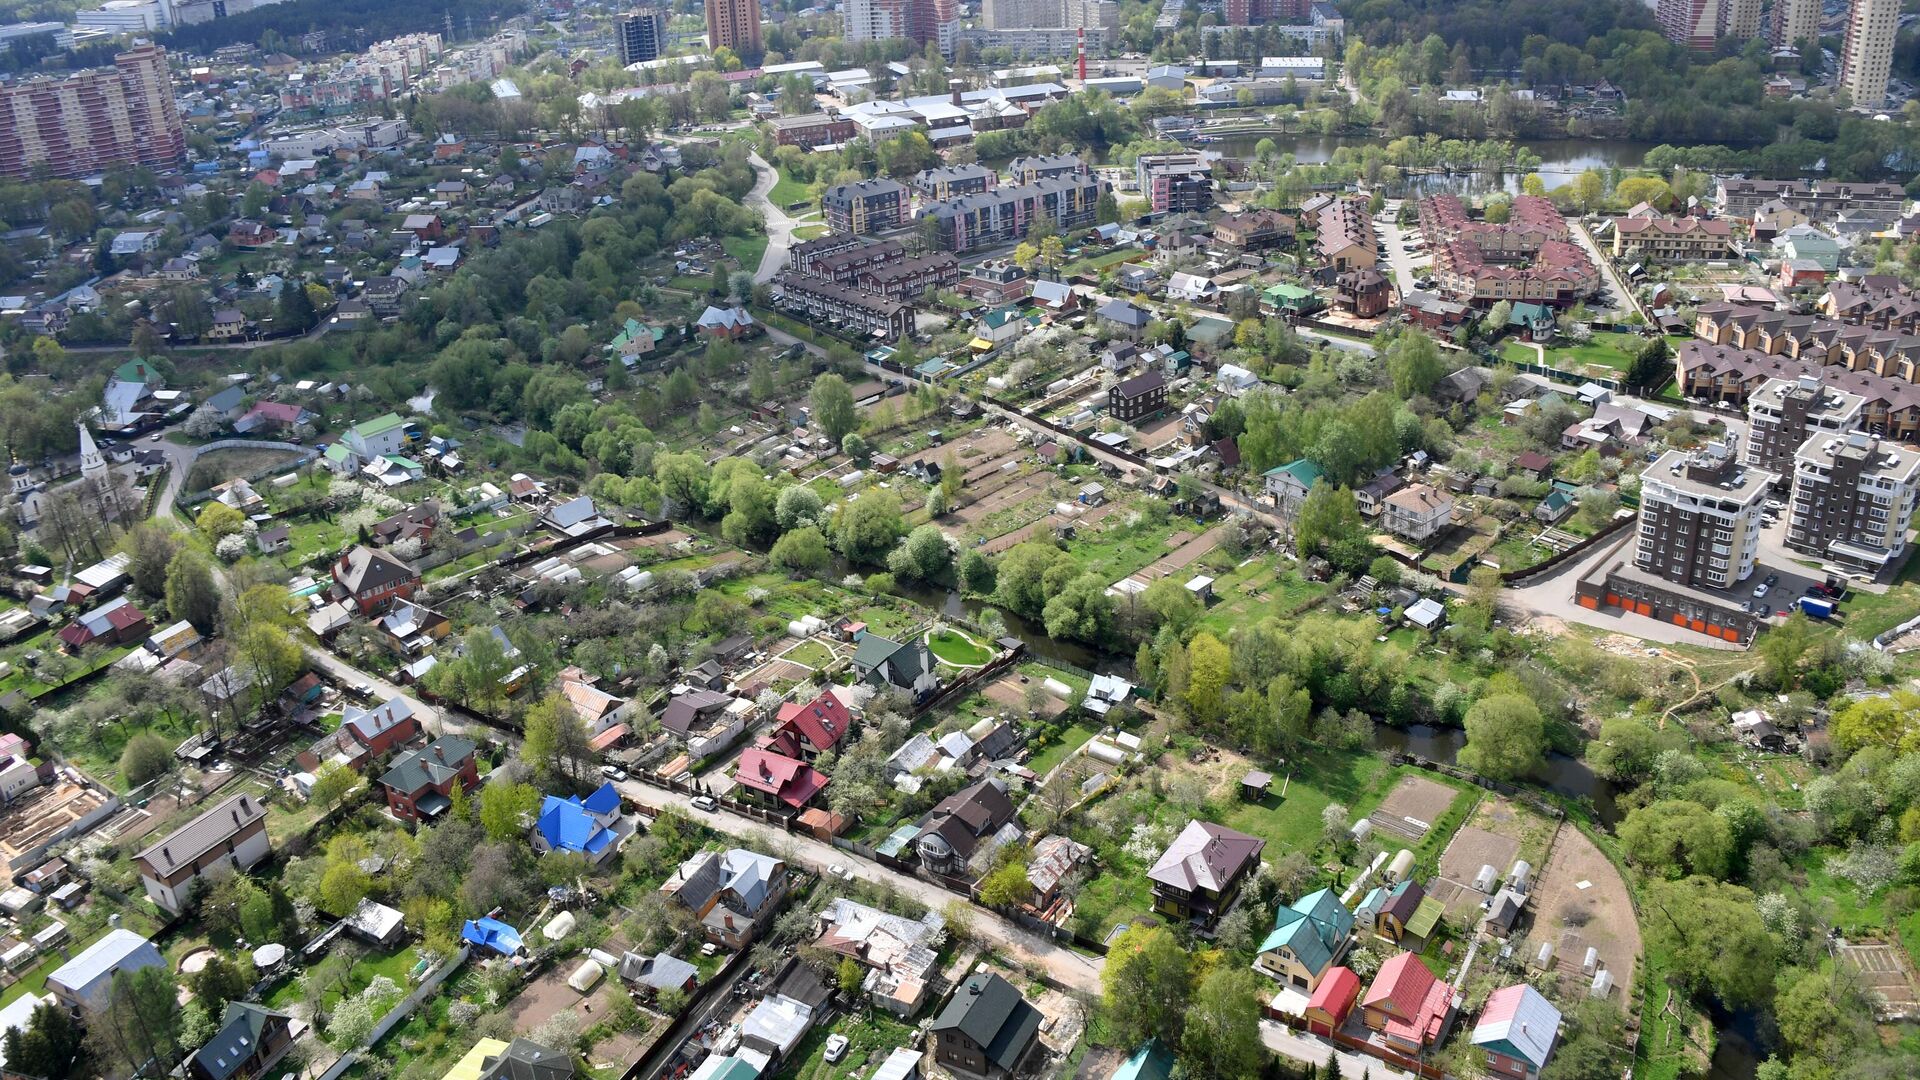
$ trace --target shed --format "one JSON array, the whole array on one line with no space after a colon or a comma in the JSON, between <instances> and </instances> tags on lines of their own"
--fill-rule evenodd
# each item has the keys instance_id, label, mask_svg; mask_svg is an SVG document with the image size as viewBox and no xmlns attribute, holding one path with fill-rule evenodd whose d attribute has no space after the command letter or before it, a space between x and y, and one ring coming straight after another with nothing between
<instances>
[{"instance_id":1,"label":"shed","mask_svg":"<svg viewBox=\"0 0 1920 1080\"><path fill-rule=\"evenodd\" d=\"M1273 778L1271 774L1260 770L1250 770L1243 777L1240 783L1240 797L1253 801L1258 801L1266 796Z\"/></svg>"},{"instance_id":2,"label":"shed","mask_svg":"<svg viewBox=\"0 0 1920 1080\"><path fill-rule=\"evenodd\" d=\"M1203 604L1213 600L1213 588L1215 581L1213 577L1205 575L1198 575L1188 581L1185 586L1186 590Z\"/></svg>"}]
</instances>

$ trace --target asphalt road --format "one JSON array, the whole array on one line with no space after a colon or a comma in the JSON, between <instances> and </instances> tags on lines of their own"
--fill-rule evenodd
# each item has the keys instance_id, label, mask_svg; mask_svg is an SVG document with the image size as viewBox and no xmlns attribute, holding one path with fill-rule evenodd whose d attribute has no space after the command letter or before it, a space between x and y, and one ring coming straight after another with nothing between
<instances>
[{"instance_id":1,"label":"asphalt road","mask_svg":"<svg viewBox=\"0 0 1920 1080\"><path fill-rule=\"evenodd\" d=\"M1073 989L1096 995L1101 992L1100 975L1105 961L1086 957L1020 928L1005 919L923 879L875 864L801 834L782 834L766 824L723 811L707 813L693 810L687 794L666 791L629 780L617 785L624 796L647 806L671 806L709 827L739 839L766 844L796 863L823 874L828 866L843 866L859 879L885 884L935 910L949 911L952 904L963 904L972 911L972 935L1026 963L1043 968L1058 982Z\"/></svg>"},{"instance_id":2,"label":"asphalt road","mask_svg":"<svg viewBox=\"0 0 1920 1080\"><path fill-rule=\"evenodd\" d=\"M751 153L749 160L756 172L756 183L747 196L747 204L759 209L764 217L769 242L755 275L756 283L769 281L786 265L793 231L800 224L767 197L779 179L777 170L755 153Z\"/></svg>"}]
</instances>

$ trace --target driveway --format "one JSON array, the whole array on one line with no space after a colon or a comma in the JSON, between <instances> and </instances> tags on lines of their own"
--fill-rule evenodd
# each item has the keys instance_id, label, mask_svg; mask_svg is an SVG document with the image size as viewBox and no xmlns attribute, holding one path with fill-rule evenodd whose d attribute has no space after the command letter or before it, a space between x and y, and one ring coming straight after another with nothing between
<instances>
[{"instance_id":1,"label":"driveway","mask_svg":"<svg viewBox=\"0 0 1920 1080\"><path fill-rule=\"evenodd\" d=\"M1330 1055L1338 1058L1340 1077L1351 1077L1373 1075L1411 1080L1411 1075L1371 1056L1338 1049L1329 1041L1299 1032L1271 1020L1263 1019L1259 1022L1260 1037L1264 1045L1276 1054L1317 1066L1325 1065Z\"/></svg>"},{"instance_id":2,"label":"driveway","mask_svg":"<svg viewBox=\"0 0 1920 1080\"><path fill-rule=\"evenodd\" d=\"M793 231L800 223L771 201L768 195L779 180L778 171L756 153L750 153L749 160L756 172L756 183L747 196L747 204L759 209L764 217L769 242L755 275L756 283L769 281L786 265Z\"/></svg>"},{"instance_id":3,"label":"driveway","mask_svg":"<svg viewBox=\"0 0 1920 1080\"><path fill-rule=\"evenodd\" d=\"M1623 314L1637 312L1645 316L1644 312L1616 271L1609 255L1601 250L1592 238L1583 222L1576 218L1567 220L1572 239L1582 247L1600 270L1604 286L1601 295L1595 298L1607 308Z\"/></svg>"},{"instance_id":4,"label":"driveway","mask_svg":"<svg viewBox=\"0 0 1920 1080\"><path fill-rule=\"evenodd\" d=\"M325 650L309 646L305 650L308 661L337 684L347 688L363 683L371 687L374 696L382 702L398 698L404 700L427 728L437 734L466 734L478 741L485 741L493 729L468 732L468 725L458 721L450 721L437 710L405 692L402 688L378 676L362 671Z\"/></svg>"},{"instance_id":5,"label":"driveway","mask_svg":"<svg viewBox=\"0 0 1920 1080\"><path fill-rule=\"evenodd\" d=\"M1397 217L1401 204L1401 200L1389 200L1384 206L1382 215L1377 221L1379 233L1387 252L1386 259L1394 287L1402 298L1415 290L1416 262L1421 260L1430 268L1431 256L1424 252L1417 253L1410 250L1408 245L1413 242L1416 230L1404 228L1398 224Z\"/></svg>"},{"instance_id":6,"label":"driveway","mask_svg":"<svg viewBox=\"0 0 1920 1080\"><path fill-rule=\"evenodd\" d=\"M663 790L628 780L617 785L625 797L648 806L671 806L710 828L736 838L756 842L764 838L790 852L790 860L817 872L833 864L848 867L857 878L889 886L935 910L945 911L952 903L966 904L972 911L972 933L983 942L1014 956L1026 964L1043 968L1055 981L1071 989L1094 995L1101 994L1100 976L1105 961L1086 957L1024 930L1006 920L920 878L875 864L801 834L782 834L766 824L721 811L708 814L692 810L688 794Z\"/></svg>"}]
</instances>

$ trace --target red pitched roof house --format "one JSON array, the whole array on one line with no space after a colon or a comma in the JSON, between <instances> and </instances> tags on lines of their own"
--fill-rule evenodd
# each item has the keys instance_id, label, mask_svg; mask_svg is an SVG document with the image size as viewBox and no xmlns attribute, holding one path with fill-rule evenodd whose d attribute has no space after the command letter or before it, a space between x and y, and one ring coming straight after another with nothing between
<instances>
[{"instance_id":1,"label":"red pitched roof house","mask_svg":"<svg viewBox=\"0 0 1920 1080\"><path fill-rule=\"evenodd\" d=\"M90 644L113 645L143 637L148 633L148 618L123 596L76 617L74 621L59 632L58 638L69 652Z\"/></svg>"},{"instance_id":2,"label":"red pitched roof house","mask_svg":"<svg viewBox=\"0 0 1920 1080\"><path fill-rule=\"evenodd\" d=\"M800 809L812 803L828 785L829 778L804 762L760 748L750 748L743 751L738 762L734 778L737 786L753 798L774 808Z\"/></svg>"},{"instance_id":3,"label":"red pitched roof house","mask_svg":"<svg viewBox=\"0 0 1920 1080\"><path fill-rule=\"evenodd\" d=\"M1439 1042L1452 1008L1453 989L1432 973L1414 953L1401 952L1383 965L1362 999L1363 1021L1367 1028L1382 1033L1395 1049L1415 1054Z\"/></svg>"},{"instance_id":4,"label":"red pitched roof house","mask_svg":"<svg viewBox=\"0 0 1920 1080\"><path fill-rule=\"evenodd\" d=\"M815 700L805 703L785 703L779 708L777 726L761 746L811 763L823 752L835 748L851 731L853 718L843 703L831 693L823 691Z\"/></svg>"},{"instance_id":5,"label":"red pitched roof house","mask_svg":"<svg viewBox=\"0 0 1920 1080\"><path fill-rule=\"evenodd\" d=\"M1359 995L1360 981L1356 973L1344 966L1336 966L1328 971L1308 1002L1304 1015L1310 1033L1330 1038L1345 1022Z\"/></svg>"}]
</instances>

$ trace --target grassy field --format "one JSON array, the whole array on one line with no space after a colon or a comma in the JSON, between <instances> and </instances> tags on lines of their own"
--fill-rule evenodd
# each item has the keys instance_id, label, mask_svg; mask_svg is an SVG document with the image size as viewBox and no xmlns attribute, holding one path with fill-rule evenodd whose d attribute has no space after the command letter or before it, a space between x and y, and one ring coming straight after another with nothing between
<instances>
[{"instance_id":1,"label":"grassy field","mask_svg":"<svg viewBox=\"0 0 1920 1080\"><path fill-rule=\"evenodd\" d=\"M1276 774L1274 785L1267 797L1257 802L1240 800L1227 807L1221 824L1266 840L1273 855L1295 850L1310 851L1318 846L1323 829L1321 815L1327 805L1337 802L1348 807L1351 816L1358 817L1375 806L1391 787L1390 779L1397 779L1382 758L1371 754L1327 752L1315 750Z\"/></svg>"},{"instance_id":2,"label":"grassy field","mask_svg":"<svg viewBox=\"0 0 1920 1080\"><path fill-rule=\"evenodd\" d=\"M763 234L745 237L724 237L721 242L724 249L738 261L742 269L751 272L756 271L769 244L769 238Z\"/></svg>"},{"instance_id":3,"label":"grassy field","mask_svg":"<svg viewBox=\"0 0 1920 1080\"><path fill-rule=\"evenodd\" d=\"M830 228L824 224L808 224L795 227L792 231L793 239L801 241L816 239L826 235L830 232Z\"/></svg>"},{"instance_id":4,"label":"grassy field","mask_svg":"<svg viewBox=\"0 0 1920 1080\"><path fill-rule=\"evenodd\" d=\"M779 179L769 193L769 201L785 210L793 204L808 200L808 184L801 181L786 169L778 169Z\"/></svg>"},{"instance_id":5,"label":"grassy field","mask_svg":"<svg viewBox=\"0 0 1920 1080\"><path fill-rule=\"evenodd\" d=\"M184 481L182 492L188 494L206 490L233 477L249 475L294 461L298 455L278 450L248 448L212 451L198 458Z\"/></svg>"},{"instance_id":6,"label":"grassy field","mask_svg":"<svg viewBox=\"0 0 1920 1080\"><path fill-rule=\"evenodd\" d=\"M1096 729L1076 723L1065 729L1060 738L1034 756L1026 766L1039 776L1046 776L1071 754L1097 734Z\"/></svg>"},{"instance_id":7,"label":"grassy field","mask_svg":"<svg viewBox=\"0 0 1920 1080\"><path fill-rule=\"evenodd\" d=\"M782 655L782 659L817 669L828 665L832 659L832 652L826 645L816 640L807 640Z\"/></svg>"},{"instance_id":8,"label":"grassy field","mask_svg":"<svg viewBox=\"0 0 1920 1080\"><path fill-rule=\"evenodd\" d=\"M367 953L351 968L347 993L357 993L366 987L375 977L384 975L403 988L409 985L408 974L420 959L418 952L411 946L404 946L390 954ZM298 979L291 979L281 984L264 1003L273 1008L284 1008L300 1000L302 996ZM338 991L330 991L326 996L327 1005L336 1002L342 997Z\"/></svg>"},{"instance_id":9,"label":"grassy field","mask_svg":"<svg viewBox=\"0 0 1920 1080\"><path fill-rule=\"evenodd\" d=\"M1144 252L1136 248L1122 248L1066 264L1062 269L1063 274L1090 273L1097 274L1104 269L1144 257Z\"/></svg>"},{"instance_id":10,"label":"grassy field","mask_svg":"<svg viewBox=\"0 0 1920 1080\"><path fill-rule=\"evenodd\" d=\"M862 1016L844 1016L834 1025L816 1027L795 1049L777 1073L777 1080L845 1080L857 1074L866 1075L895 1049L907 1046L913 1034L913 1029L878 1012ZM838 1063L829 1063L824 1060L824 1044L836 1032L849 1040L849 1048Z\"/></svg>"},{"instance_id":11,"label":"grassy field","mask_svg":"<svg viewBox=\"0 0 1920 1080\"><path fill-rule=\"evenodd\" d=\"M977 643L969 637L951 628L944 628L928 637L928 646L935 656L947 663L959 666L977 666L986 664L992 657L993 651L990 647Z\"/></svg>"}]
</instances>

